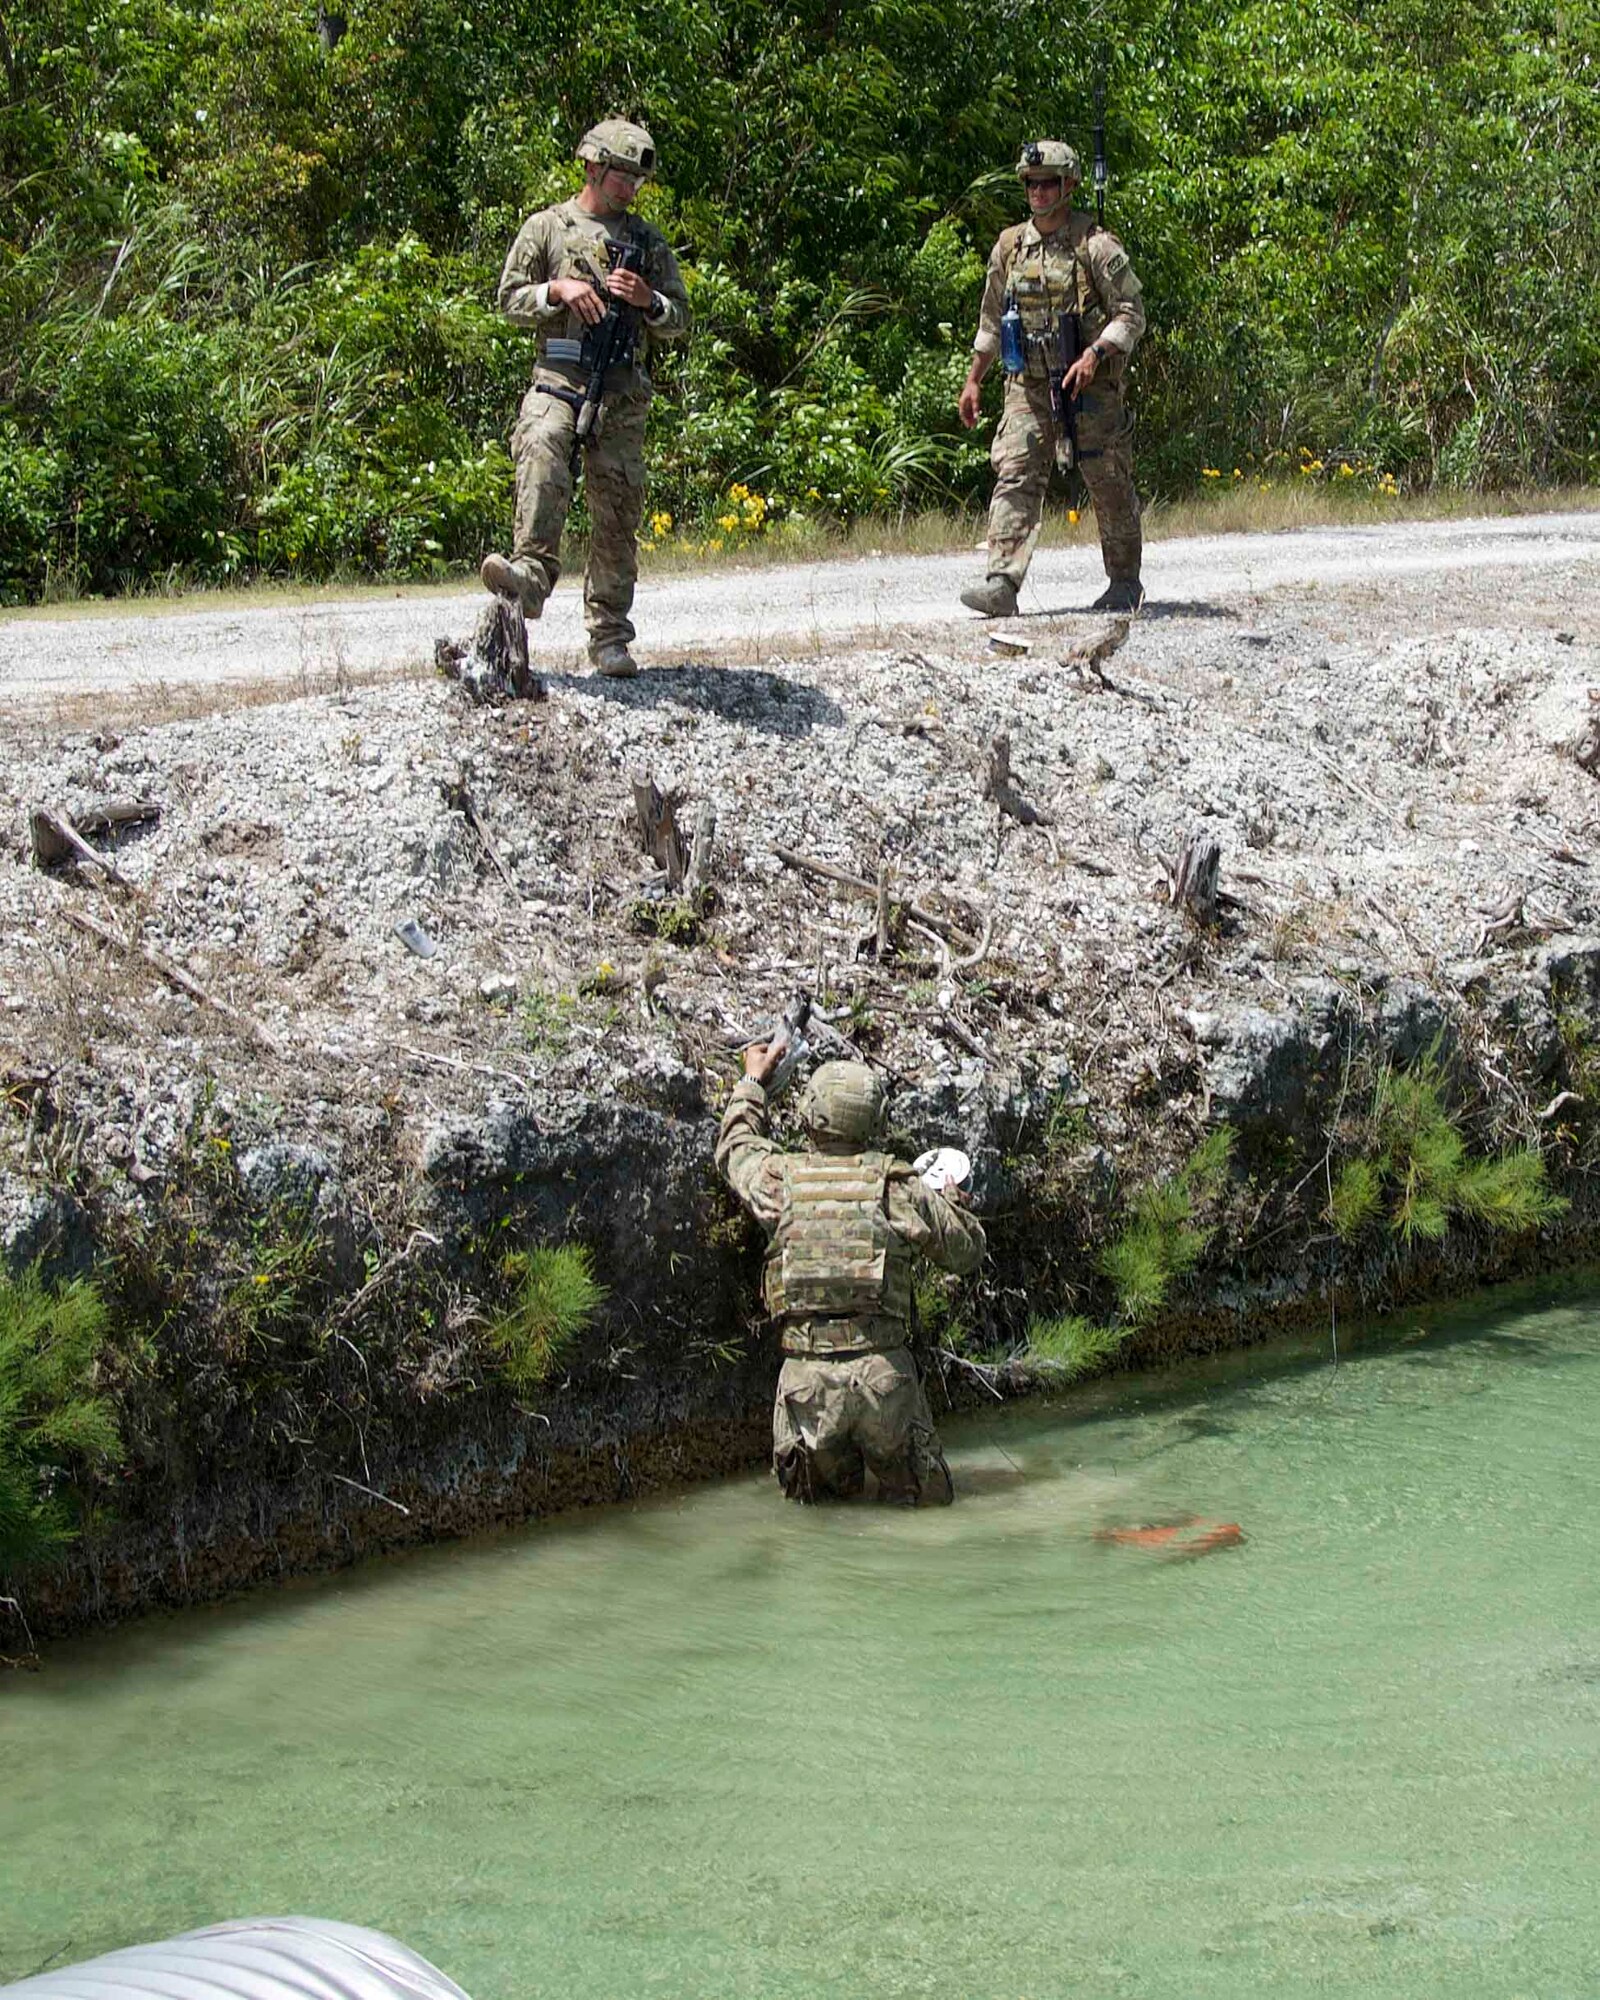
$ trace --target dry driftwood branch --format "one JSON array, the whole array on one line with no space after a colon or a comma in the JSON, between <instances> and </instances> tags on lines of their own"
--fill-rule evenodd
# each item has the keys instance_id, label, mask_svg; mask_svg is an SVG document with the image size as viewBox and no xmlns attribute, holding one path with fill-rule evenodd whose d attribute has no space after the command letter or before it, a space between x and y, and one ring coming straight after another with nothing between
<instances>
[{"instance_id":1,"label":"dry driftwood branch","mask_svg":"<svg viewBox=\"0 0 1600 2000\"><path fill-rule=\"evenodd\" d=\"M993 738L989 752L984 795L995 802L1001 813L1015 819L1024 826L1049 826L1053 817L1037 807L1020 792L1012 776L1010 768L1011 743L1008 732L1000 732Z\"/></svg>"},{"instance_id":2,"label":"dry driftwood branch","mask_svg":"<svg viewBox=\"0 0 1600 2000\"><path fill-rule=\"evenodd\" d=\"M60 860L71 858L92 867L117 886L131 890L135 887L120 871L113 860L91 846L69 813L40 805L30 810L30 839L34 864L42 869Z\"/></svg>"},{"instance_id":3,"label":"dry driftwood branch","mask_svg":"<svg viewBox=\"0 0 1600 2000\"><path fill-rule=\"evenodd\" d=\"M877 885L836 865L813 858L782 846L775 846L773 851L781 863L798 871L837 883L875 901L877 896ZM961 943L963 934L960 927L915 903L902 904L909 919L950 942Z\"/></svg>"},{"instance_id":4,"label":"dry driftwood branch","mask_svg":"<svg viewBox=\"0 0 1600 2000\"><path fill-rule=\"evenodd\" d=\"M1539 1122L1547 1122L1569 1104L1583 1103L1583 1099L1579 1094L1570 1090L1563 1090L1554 1097L1537 1115Z\"/></svg>"},{"instance_id":5,"label":"dry driftwood branch","mask_svg":"<svg viewBox=\"0 0 1600 2000\"><path fill-rule=\"evenodd\" d=\"M1185 841L1175 864L1167 864L1169 901L1175 907L1183 907L1202 927L1215 923L1219 895L1221 852L1219 841L1203 830L1197 830Z\"/></svg>"},{"instance_id":6,"label":"dry driftwood branch","mask_svg":"<svg viewBox=\"0 0 1600 2000\"><path fill-rule=\"evenodd\" d=\"M138 960L175 988L227 1020L245 1036L279 1059L284 1057L284 1049L263 1025L210 992L182 968L151 948L125 938L86 914L64 908L60 913L66 922L125 956Z\"/></svg>"},{"instance_id":7,"label":"dry driftwood branch","mask_svg":"<svg viewBox=\"0 0 1600 2000\"><path fill-rule=\"evenodd\" d=\"M980 940L972 950L958 956L952 955L944 938L930 928L922 919L920 914L908 914L906 919L908 927L920 931L932 941L939 953L941 978L947 979L955 972L974 969L987 955L992 941L994 922L993 914L986 911Z\"/></svg>"},{"instance_id":8,"label":"dry driftwood branch","mask_svg":"<svg viewBox=\"0 0 1600 2000\"><path fill-rule=\"evenodd\" d=\"M649 775L635 774L631 780L636 814L643 849L665 872L668 890L675 892L683 888L689 860L682 833L676 822L673 798L663 794Z\"/></svg>"},{"instance_id":9,"label":"dry driftwood branch","mask_svg":"<svg viewBox=\"0 0 1600 2000\"><path fill-rule=\"evenodd\" d=\"M993 1059L985 1046L974 1036L947 1010L941 1009L937 1017L939 1024L947 1034L969 1053L985 1063Z\"/></svg>"},{"instance_id":10,"label":"dry driftwood branch","mask_svg":"<svg viewBox=\"0 0 1600 2000\"><path fill-rule=\"evenodd\" d=\"M698 807L684 886L685 895L693 903L708 885L716 830L716 812L710 801L705 801Z\"/></svg>"},{"instance_id":11,"label":"dry driftwood branch","mask_svg":"<svg viewBox=\"0 0 1600 2000\"><path fill-rule=\"evenodd\" d=\"M368 1485L340 1473L330 1472L327 1476L391 1508L404 1516L409 1516L411 1509Z\"/></svg>"},{"instance_id":12,"label":"dry driftwood branch","mask_svg":"<svg viewBox=\"0 0 1600 2000\"><path fill-rule=\"evenodd\" d=\"M445 802L450 808L461 812L475 832L487 856L509 888L515 889L515 882L509 868L500 855L467 785L459 779L442 787Z\"/></svg>"}]
</instances>

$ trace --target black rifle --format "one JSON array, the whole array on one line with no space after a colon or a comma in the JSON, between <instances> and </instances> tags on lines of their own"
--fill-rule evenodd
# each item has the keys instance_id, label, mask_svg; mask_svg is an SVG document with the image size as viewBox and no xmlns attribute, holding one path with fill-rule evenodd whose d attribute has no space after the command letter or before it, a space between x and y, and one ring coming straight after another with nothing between
<instances>
[{"instance_id":1,"label":"black rifle","mask_svg":"<svg viewBox=\"0 0 1600 2000\"><path fill-rule=\"evenodd\" d=\"M1104 227L1105 195L1108 177L1105 141L1105 99L1104 52L1101 53L1101 71L1096 80L1094 91L1094 146L1093 179L1097 226Z\"/></svg>"},{"instance_id":2,"label":"black rifle","mask_svg":"<svg viewBox=\"0 0 1600 2000\"><path fill-rule=\"evenodd\" d=\"M636 308L609 294L605 316L585 333L583 346L591 361L587 383L581 397L574 393L548 389L575 409L576 419L569 457L569 470L575 481L582 450L591 442L600 419L609 369L630 364L636 348L639 316ZM643 261L641 245L608 237L605 242L609 272L623 269L639 272Z\"/></svg>"},{"instance_id":3,"label":"black rifle","mask_svg":"<svg viewBox=\"0 0 1600 2000\"><path fill-rule=\"evenodd\" d=\"M1063 469L1069 471L1078 466L1080 458L1078 431L1079 397L1075 394L1069 395L1063 387L1063 377L1084 351L1081 320L1077 311L1058 313L1055 331L1053 364L1048 377L1051 407Z\"/></svg>"}]
</instances>

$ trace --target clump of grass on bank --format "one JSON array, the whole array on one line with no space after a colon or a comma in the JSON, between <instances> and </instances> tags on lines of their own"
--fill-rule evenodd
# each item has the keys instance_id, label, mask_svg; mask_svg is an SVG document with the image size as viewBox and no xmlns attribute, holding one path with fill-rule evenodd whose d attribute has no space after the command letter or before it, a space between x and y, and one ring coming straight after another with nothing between
<instances>
[{"instance_id":1,"label":"clump of grass on bank","mask_svg":"<svg viewBox=\"0 0 1600 2000\"><path fill-rule=\"evenodd\" d=\"M1100 1271L1109 1281L1116 1301L1117 1321L1107 1325L1079 1315L1032 1318L1018 1363L1027 1370L1046 1374L1057 1381L1070 1380L1107 1362L1166 1301L1173 1285L1199 1264L1213 1231L1196 1221L1196 1209L1215 1198L1225 1183L1236 1134L1228 1127L1217 1127L1203 1139L1172 1178L1143 1186L1133 1194L1125 1227L1097 1260Z\"/></svg>"},{"instance_id":2,"label":"clump of grass on bank","mask_svg":"<svg viewBox=\"0 0 1600 2000\"><path fill-rule=\"evenodd\" d=\"M510 1304L488 1329L488 1342L500 1359L505 1379L521 1394L542 1387L589 1324L608 1293L594 1275L592 1252L584 1245L538 1246L507 1258L504 1270L515 1286Z\"/></svg>"},{"instance_id":3,"label":"clump of grass on bank","mask_svg":"<svg viewBox=\"0 0 1600 2000\"><path fill-rule=\"evenodd\" d=\"M1538 1152L1524 1147L1491 1157L1471 1153L1458 1116L1446 1102L1446 1081L1437 1060L1431 1056L1411 1072L1385 1070L1380 1077L1361 1150L1345 1162L1331 1184L1326 1214L1340 1240L1349 1244L1381 1219L1406 1244L1443 1239L1455 1219L1472 1221L1495 1232L1524 1235L1558 1216L1569 1204L1549 1187L1544 1162Z\"/></svg>"},{"instance_id":4,"label":"clump of grass on bank","mask_svg":"<svg viewBox=\"0 0 1600 2000\"><path fill-rule=\"evenodd\" d=\"M80 1278L58 1288L47 1287L34 1270L18 1278L0 1277L0 1575L17 1573L54 1553L72 1537L72 1520L59 1487L62 1477L81 1467L102 1468L120 1461L122 1449L110 1404L95 1392L96 1366L108 1332L110 1314L96 1284Z\"/></svg>"}]
</instances>

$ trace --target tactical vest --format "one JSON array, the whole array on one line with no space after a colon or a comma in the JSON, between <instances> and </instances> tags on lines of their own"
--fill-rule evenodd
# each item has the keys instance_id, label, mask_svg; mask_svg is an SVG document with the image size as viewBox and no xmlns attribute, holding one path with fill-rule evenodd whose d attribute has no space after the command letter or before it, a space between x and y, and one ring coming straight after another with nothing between
<instances>
[{"instance_id":1,"label":"tactical vest","mask_svg":"<svg viewBox=\"0 0 1600 2000\"><path fill-rule=\"evenodd\" d=\"M800 1352L885 1350L905 1344L911 1297L911 1253L888 1224L887 1195L890 1161L885 1154L870 1152L858 1155L808 1154L784 1158L780 1216L764 1267L763 1284L766 1307L783 1328L785 1347Z\"/></svg>"},{"instance_id":2,"label":"tactical vest","mask_svg":"<svg viewBox=\"0 0 1600 2000\"><path fill-rule=\"evenodd\" d=\"M1075 312L1080 316L1083 344L1092 344L1110 320L1082 254L1082 246L1099 227L1090 219L1073 215L1059 229L1024 246L1023 238L1028 225L1017 225L1002 235L1005 291L1014 294L1029 345L1027 374L1045 376L1051 372L1054 335L1058 314Z\"/></svg>"},{"instance_id":3,"label":"tactical vest","mask_svg":"<svg viewBox=\"0 0 1600 2000\"><path fill-rule=\"evenodd\" d=\"M562 371L588 373L594 364L593 346L594 332L573 309L568 311L563 320L553 321L539 331L538 358L539 364ZM605 297L609 268L604 235L569 218L563 231L553 278L582 277ZM645 252L644 275L649 278L649 246L633 228L631 219L624 214L604 233L640 243ZM648 351L648 329L635 317L635 347L619 365L644 367Z\"/></svg>"}]
</instances>

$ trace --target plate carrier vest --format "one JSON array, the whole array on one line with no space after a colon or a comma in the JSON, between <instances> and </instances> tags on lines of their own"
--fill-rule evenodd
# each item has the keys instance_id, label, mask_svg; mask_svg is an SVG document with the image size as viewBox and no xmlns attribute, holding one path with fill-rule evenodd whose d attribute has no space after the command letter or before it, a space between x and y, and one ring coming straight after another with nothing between
<instances>
[{"instance_id":1,"label":"plate carrier vest","mask_svg":"<svg viewBox=\"0 0 1600 2000\"><path fill-rule=\"evenodd\" d=\"M887 1210L890 1157L877 1151L855 1155L808 1154L783 1157L783 1189L779 1221L764 1264L763 1285L766 1307L784 1330L789 1351L884 1351L905 1344L911 1299L911 1253L890 1227ZM800 1331L804 1322L837 1322L836 1333L813 1326L810 1340Z\"/></svg>"}]
</instances>

